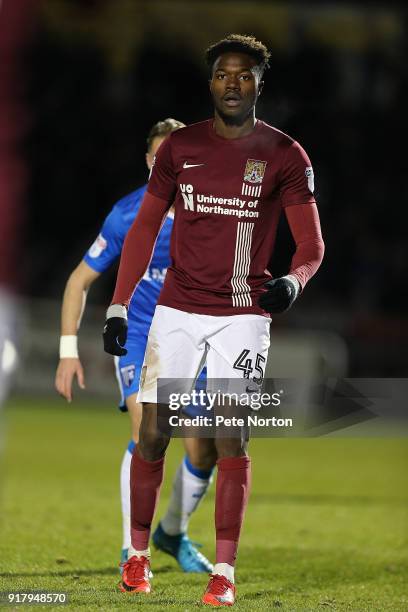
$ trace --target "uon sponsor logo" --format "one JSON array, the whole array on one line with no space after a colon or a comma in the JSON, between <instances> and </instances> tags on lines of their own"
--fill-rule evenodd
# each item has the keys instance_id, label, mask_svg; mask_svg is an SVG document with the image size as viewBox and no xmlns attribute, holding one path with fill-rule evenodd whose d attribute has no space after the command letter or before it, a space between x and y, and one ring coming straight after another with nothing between
<instances>
[{"instance_id":1,"label":"uon sponsor logo","mask_svg":"<svg viewBox=\"0 0 408 612\"><path fill-rule=\"evenodd\" d=\"M194 210L194 203L193 186L190 184L180 184L180 188L181 192L184 202L184 206L185 210L195 211Z\"/></svg>"}]
</instances>

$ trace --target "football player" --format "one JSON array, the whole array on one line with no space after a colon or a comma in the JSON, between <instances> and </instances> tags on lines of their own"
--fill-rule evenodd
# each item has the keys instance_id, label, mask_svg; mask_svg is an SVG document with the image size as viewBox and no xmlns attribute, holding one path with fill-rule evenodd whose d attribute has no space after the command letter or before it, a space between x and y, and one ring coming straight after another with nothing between
<instances>
[{"instance_id":1,"label":"football player","mask_svg":"<svg viewBox=\"0 0 408 612\"><path fill-rule=\"evenodd\" d=\"M127 561L130 542L130 500L129 477L131 458L138 441L142 410L142 405L136 400L149 328L170 260L169 250L173 221L172 211L168 211L158 236L151 261L129 304L128 318L129 328L126 344L127 354L115 359L117 376L122 396L120 410L129 412L131 422L132 436L123 457L120 474L123 535L121 562ZM57 391L71 403L73 396L73 379L77 379L80 388L85 388L84 370L79 357L77 336L86 301L87 292L92 284L120 255L125 237L137 214L146 191L146 184L117 202L107 217L97 238L70 276L66 285L62 304L60 350L60 359L56 373L55 384ZM185 439L186 454L176 473L168 509L158 526L153 537L156 547L175 557L183 570L187 572L207 572L212 570L212 566L193 544L186 533L189 519L207 490L216 458L211 440ZM151 169L156 152L163 141L173 132L185 126L181 122L169 118L155 124L148 135L146 159L147 167ZM200 380L205 379L205 369L200 372Z\"/></svg>"}]
</instances>

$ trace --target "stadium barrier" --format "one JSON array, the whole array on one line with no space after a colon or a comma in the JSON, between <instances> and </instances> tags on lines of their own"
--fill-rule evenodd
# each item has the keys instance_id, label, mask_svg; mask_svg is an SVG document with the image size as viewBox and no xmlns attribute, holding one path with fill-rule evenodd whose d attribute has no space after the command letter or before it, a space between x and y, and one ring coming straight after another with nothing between
<instances>
[{"instance_id":1,"label":"stadium barrier","mask_svg":"<svg viewBox=\"0 0 408 612\"><path fill-rule=\"evenodd\" d=\"M14 392L37 394L55 393L54 386L55 373L58 362L58 353L60 329L60 301L30 299L23 303L18 350L18 363L14 377ZM279 328L273 332L265 376L271 378L300 378L308 381L317 377L342 377L347 375L348 359L346 344L339 335L322 331L302 330L291 331ZM105 316L105 307L89 304L84 315L79 336L79 354L85 371L86 391L81 393L117 400L118 394L113 359L103 352L101 335Z\"/></svg>"}]
</instances>

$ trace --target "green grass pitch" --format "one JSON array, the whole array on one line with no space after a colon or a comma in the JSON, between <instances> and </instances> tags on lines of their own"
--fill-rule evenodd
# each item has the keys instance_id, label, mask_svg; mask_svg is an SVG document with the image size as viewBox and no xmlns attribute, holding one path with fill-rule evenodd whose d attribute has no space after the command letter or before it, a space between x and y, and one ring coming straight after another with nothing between
<instances>
[{"instance_id":1,"label":"green grass pitch","mask_svg":"<svg viewBox=\"0 0 408 612\"><path fill-rule=\"evenodd\" d=\"M294 439L252 440L250 448L253 464L253 487L242 535L237 566L237 610L338 611L408 610L407 513L407 467L408 447L406 439ZM100 610L118 610L132 607L161 612L168 610L193 611L201 608L199 600L207 581L207 576L182 574L171 557L153 551L153 593L149 596L122 595L117 589L121 528L119 497L119 466L129 435L128 417L117 413L114 406L82 400L83 396L69 406L61 400L14 398L9 401L2 422L4 446L0 552L0 591L11 590L43 589L50 592L67 591L70 598L69 609ZM214 485L190 523L190 536L204 545L203 551L212 559L214 554L213 508ZM156 521L162 513L168 498L173 473L182 455L181 441L173 441L167 457L165 482ZM63 607L43 606L49 610Z\"/></svg>"}]
</instances>

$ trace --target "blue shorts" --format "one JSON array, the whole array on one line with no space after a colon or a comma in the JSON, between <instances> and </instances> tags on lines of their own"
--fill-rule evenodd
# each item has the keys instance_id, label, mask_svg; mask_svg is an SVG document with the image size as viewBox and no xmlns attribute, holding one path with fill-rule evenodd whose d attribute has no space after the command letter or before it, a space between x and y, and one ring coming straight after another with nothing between
<instances>
[{"instance_id":1,"label":"blue shorts","mask_svg":"<svg viewBox=\"0 0 408 612\"><path fill-rule=\"evenodd\" d=\"M211 416L211 412L207 411L207 401L203 404L191 404L182 409L183 414L191 418L198 416ZM201 372L196 382L195 389L197 391L206 391L207 387L207 370L205 366Z\"/></svg>"},{"instance_id":2,"label":"blue shorts","mask_svg":"<svg viewBox=\"0 0 408 612\"><path fill-rule=\"evenodd\" d=\"M131 340L127 342L125 346L128 352L125 356L114 358L115 363L116 375L121 395L121 399L119 409L123 412L127 412L126 400L129 396L138 392L140 376L143 363L146 345L147 341L147 337L142 336L137 343Z\"/></svg>"},{"instance_id":3,"label":"blue shorts","mask_svg":"<svg viewBox=\"0 0 408 612\"><path fill-rule=\"evenodd\" d=\"M116 375L121 395L119 409L123 412L127 412L126 400L129 396L138 392L140 376L147 342L147 337L142 336L138 342L131 340L127 342L125 346L128 352L125 356L114 358L115 364ZM196 389L198 390L206 388L206 368L204 367L197 380ZM200 407L188 407L183 410L190 416L195 416L202 413Z\"/></svg>"}]
</instances>

